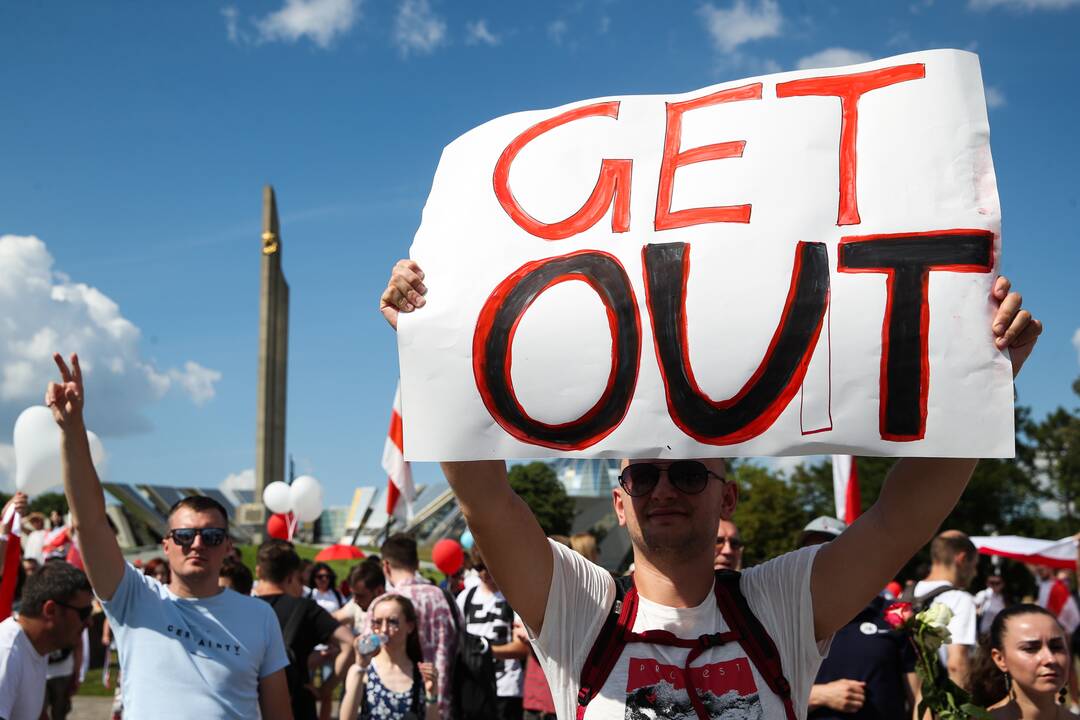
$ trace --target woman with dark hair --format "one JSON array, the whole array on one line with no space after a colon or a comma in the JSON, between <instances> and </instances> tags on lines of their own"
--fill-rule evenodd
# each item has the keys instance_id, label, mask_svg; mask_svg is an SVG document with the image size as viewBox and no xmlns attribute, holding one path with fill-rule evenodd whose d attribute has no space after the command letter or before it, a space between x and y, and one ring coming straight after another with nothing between
<instances>
[{"instance_id":1,"label":"woman with dark hair","mask_svg":"<svg viewBox=\"0 0 1080 720\"><path fill-rule=\"evenodd\" d=\"M336 573L323 561L312 564L310 578L308 584L309 591L305 593L326 611L332 614L341 608L345 603L345 599L336 588L337 582Z\"/></svg>"},{"instance_id":2,"label":"woman with dark hair","mask_svg":"<svg viewBox=\"0 0 1080 720\"><path fill-rule=\"evenodd\" d=\"M345 603L345 599L336 588L337 581L335 573L329 565L323 562L317 562L311 565L304 594L331 615L340 610ZM317 663L323 684L319 689L320 720L329 720L331 716L334 685L326 682L333 673L333 663L337 652L336 647L320 644L315 647L311 662Z\"/></svg>"},{"instance_id":3,"label":"woman with dark hair","mask_svg":"<svg viewBox=\"0 0 1080 720\"><path fill-rule=\"evenodd\" d=\"M978 704L988 708L994 720L1052 720L1077 717L1064 706L1071 659L1066 634L1054 615L1037 604L1019 604L1000 611L991 625L989 633L980 646L972 676L973 700Z\"/></svg>"},{"instance_id":4,"label":"woman with dark hair","mask_svg":"<svg viewBox=\"0 0 1080 720\"><path fill-rule=\"evenodd\" d=\"M410 600L399 595L385 594L373 602L368 611L372 635L357 638L357 659L346 678L346 687L340 714L341 720L367 720L377 718L381 720L436 720L438 716L437 696L439 679L433 664L423 662L415 609ZM375 648L364 644L376 637L379 642Z\"/></svg>"}]
</instances>

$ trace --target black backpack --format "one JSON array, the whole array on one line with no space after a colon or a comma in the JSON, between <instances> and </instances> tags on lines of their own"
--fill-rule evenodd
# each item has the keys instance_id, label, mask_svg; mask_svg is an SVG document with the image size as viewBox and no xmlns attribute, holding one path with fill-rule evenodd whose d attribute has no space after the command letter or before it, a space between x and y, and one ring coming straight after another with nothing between
<instances>
[{"instance_id":1,"label":"black backpack","mask_svg":"<svg viewBox=\"0 0 1080 720\"><path fill-rule=\"evenodd\" d=\"M458 606L452 595L443 587L443 592L450 606L457 636L457 646L452 667L452 697L451 720L488 720L496 715L496 704L497 692L495 678L494 658L488 641L467 632L465 619L460 616ZM476 590L475 586L467 592L464 607L468 608Z\"/></svg>"},{"instance_id":2,"label":"black backpack","mask_svg":"<svg viewBox=\"0 0 1080 720\"><path fill-rule=\"evenodd\" d=\"M917 613L929 608L937 597L945 593L956 589L953 585L948 584L936 588L923 595L916 597L914 591L914 584L904 590L899 599L902 602L911 603L913 612Z\"/></svg>"}]
</instances>

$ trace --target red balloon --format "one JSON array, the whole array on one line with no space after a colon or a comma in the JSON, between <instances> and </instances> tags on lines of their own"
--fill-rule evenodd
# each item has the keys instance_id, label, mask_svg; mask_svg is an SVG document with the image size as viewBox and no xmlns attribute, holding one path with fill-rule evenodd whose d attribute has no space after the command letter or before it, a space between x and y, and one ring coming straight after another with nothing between
<instances>
[{"instance_id":1,"label":"red balloon","mask_svg":"<svg viewBox=\"0 0 1080 720\"><path fill-rule=\"evenodd\" d=\"M267 532L270 537L275 539L288 540L289 532L289 520L287 515L278 513L271 515L267 522Z\"/></svg>"},{"instance_id":2,"label":"red balloon","mask_svg":"<svg viewBox=\"0 0 1080 720\"><path fill-rule=\"evenodd\" d=\"M442 539L435 543L432 552L432 559L437 568L446 575L452 575L462 568L464 560L464 552L460 543L452 539Z\"/></svg>"}]
</instances>

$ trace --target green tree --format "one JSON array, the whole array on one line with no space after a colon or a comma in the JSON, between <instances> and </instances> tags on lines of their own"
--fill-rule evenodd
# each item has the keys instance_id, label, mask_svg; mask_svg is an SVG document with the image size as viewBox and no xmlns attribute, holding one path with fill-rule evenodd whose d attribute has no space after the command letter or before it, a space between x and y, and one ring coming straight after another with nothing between
<instances>
[{"instance_id":1,"label":"green tree","mask_svg":"<svg viewBox=\"0 0 1080 720\"><path fill-rule=\"evenodd\" d=\"M1042 478L1044 495L1059 505L1063 521L1068 528L1075 528L1080 497L1080 410L1069 411L1059 406L1040 423L1027 423L1026 430L1034 442L1034 468ZM1073 385L1073 391L1080 395L1080 378Z\"/></svg>"},{"instance_id":2,"label":"green tree","mask_svg":"<svg viewBox=\"0 0 1080 720\"><path fill-rule=\"evenodd\" d=\"M739 487L740 495L733 520L736 524L745 543L744 556L744 566L754 565L794 549L801 530L813 516L810 509L804 506L799 493L792 483L760 466L745 462L735 462L732 474Z\"/></svg>"},{"instance_id":3,"label":"green tree","mask_svg":"<svg viewBox=\"0 0 1080 720\"><path fill-rule=\"evenodd\" d=\"M550 466L542 462L535 461L527 464L520 464L510 467L508 475L512 489L523 499L533 512L546 535L554 534L569 535L575 514L574 500L567 495L565 489Z\"/></svg>"},{"instance_id":4,"label":"green tree","mask_svg":"<svg viewBox=\"0 0 1080 720\"><path fill-rule=\"evenodd\" d=\"M65 496L61 493L47 492L31 498L29 504L29 510L33 512L42 512L47 518L53 510L58 511L62 516L66 514L68 510L68 506ZM11 494L4 493L0 492L0 509L10 499Z\"/></svg>"},{"instance_id":5,"label":"green tree","mask_svg":"<svg viewBox=\"0 0 1080 720\"><path fill-rule=\"evenodd\" d=\"M31 511L42 512L47 518L54 509L63 517L68 511L68 504L66 498L62 493L48 492L34 497L30 500L29 507Z\"/></svg>"}]
</instances>

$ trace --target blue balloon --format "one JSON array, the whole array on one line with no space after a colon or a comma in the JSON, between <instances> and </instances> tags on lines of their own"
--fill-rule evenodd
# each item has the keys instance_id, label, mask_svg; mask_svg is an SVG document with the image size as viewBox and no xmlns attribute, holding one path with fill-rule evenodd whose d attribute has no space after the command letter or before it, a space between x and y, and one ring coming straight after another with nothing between
<instances>
[{"instance_id":1,"label":"blue balloon","mask_svg":"<svg viewBox=\"0 0 1080 720\"><path fill-rule=\"evenodd\" d=\"M471 550L474 544L474 538L470 530L468 528L461 536L459 541L463 549L467 551Z\"/></svg>"}]
</instances>

